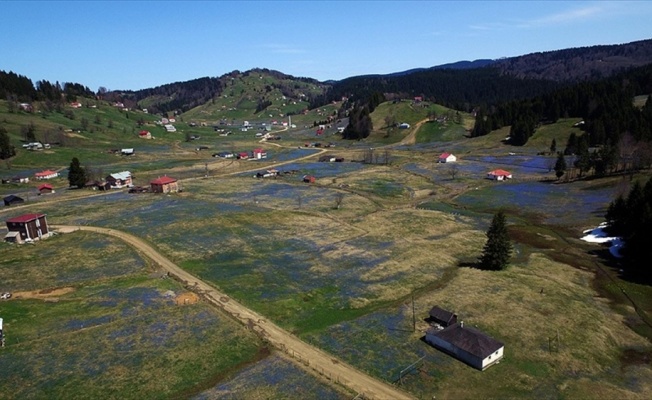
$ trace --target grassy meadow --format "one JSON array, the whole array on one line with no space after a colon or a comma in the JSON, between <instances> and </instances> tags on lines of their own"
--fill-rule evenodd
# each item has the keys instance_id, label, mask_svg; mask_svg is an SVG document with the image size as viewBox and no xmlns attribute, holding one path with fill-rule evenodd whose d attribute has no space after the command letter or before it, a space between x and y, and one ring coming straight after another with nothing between
<instances>
[{"instance_id":1,"label":"grassy meadow","mask_svg":"<svg viewBox=\"0 0 652 400\"><path fill-rule=\"evenodd\" d=\"M186 144L181 134L144 143L121 136L124 144L146 146L129 158L103 154L100 149L116 146L109 132L99 132L106 143L78 147L88 162L108 169L131 170L138 186L164 174L182 179L183 192L168 195L130 194L119 190L88 197L85 191L65 190L65 177L55 182L63 188L54 196L27 202L25 206L0 210L7 217L26 212L46 213L50 224L93 225L125 230L144 239L180 266L312 344L378 378L394 383L402 369L423 357L419 371L404 378L402 387L419 398L595 398L596 392L607 398L642 399L651 391L652 376L649 315L652 310L652 287L621 280L615 263L606 256L604 247L581 242L582 231L599 224L610 201L629 184L618 178L563 183L543 183L552 176L547 152L553 137L562 151L574 122L568 119L540 127L525 147L517 148L501 143L510 132L508 127L479 138L466 138L470 116L462 115L462 123L425 122L415 133L416 145L388 148L389 163L367 164L359 162L371 146L384 156L382 145L398 143L406 134L396 130L387 137L382 127L387 114L412 125L427 118L428 107L445 114L443 106L415 107L409 102L381 104L372 115L375 132L361 143L347 143L331 135L316 139L311 123L323 114L297 115L298 129L281 132L283 139L274 144L259 143L252 130L220 138L211 126L191 128L203 138ZM23 294L0 304L8 343L0 355L0 398L84 397L169 398L342 398L351 396L327 385L265 346L254 334L203 302L178 306L173 298L188 291L175 281L161 278L157 268L123 242L90 233L72 232L26 246L0 245L0 290ZM434 304L457 313L461 319L505 343L505 360L483 372L477 371L424 343L427 313ZM491 217L498 208L506 211L514 252L509 269L498 273L470 268L481 254ZM272 83L254 75L233 83L233 94L218 100L240 111L221 114L216 107L197 108L183 116L183 121L244 118L248 99L231 99L248 85L263 89ZM47 165L44 153L20 152L14 165L67 166L77 147L55 147ZM262 145L270 154L262 161L219 160L209 156L213 151L249 149ZM345 157L343 164L293 160L317 152L302 145L317 140L334 142L328 153ZM296 172L273 179L255 179L252 175L278 162L288 162L277 169ZM486 172L497 167L514 171L514 179L502 183L485 180ZM458 155L456 166L435 163L443 150ZM2 185L3 194L16 193L23 186ZM24 121L16 119L10 130L15 139ZM120 112L109 108L101 120L120 117ZM303 183L304 173L317 176L314 184ZM195 151L198 144L210 145L210 150ZM279 113L289 112L277 103Z\"/></svg>"}]
</instances>

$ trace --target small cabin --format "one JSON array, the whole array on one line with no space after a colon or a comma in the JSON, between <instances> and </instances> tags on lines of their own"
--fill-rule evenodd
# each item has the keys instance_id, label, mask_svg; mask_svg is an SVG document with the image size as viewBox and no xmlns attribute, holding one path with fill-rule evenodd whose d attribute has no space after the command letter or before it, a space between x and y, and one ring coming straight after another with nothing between
<instances>
[{"instance_id":1,"label":"small cabin","mask_svg":"<svg viewBox=\"0 0 652 400\"><path fill-rule=\"evenodd\" d=\"M9 233L5 236L5 241L13 241L17 243L21 243L26 241L37 240L48 237L50 234L45 214L26 214L12 218L6 220L6 225Z\"/></svg>"},{"instance_id":2,"label":"small cabin","mask_svg":"<svg viewBox=\"0 0 652 400\"><path fill-rule=\"evenodd\" d=\"M450 153L443 153L439 156L438 161L438 163L442 163L455 162L457 157Z\"/></svg>"}]
</instances>

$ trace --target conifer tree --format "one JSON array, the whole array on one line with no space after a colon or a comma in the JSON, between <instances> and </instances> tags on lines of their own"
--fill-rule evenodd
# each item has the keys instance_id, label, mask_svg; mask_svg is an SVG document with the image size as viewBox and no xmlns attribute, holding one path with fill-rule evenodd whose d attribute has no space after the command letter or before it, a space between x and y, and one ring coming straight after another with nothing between
<instances>
[{"instance_id":1,"label":"conifer tree","mask_svg":"<svg viewBox=\"0 0 652 400\"><path fill-rule=\"evenodd\" d=\"M558 157L554 167L556 177L559 179L563 176L565 172L567 167L565 159L563 154L560 152L558 155Z\"/></svg>"},{"instance_id":2,"label":"conifer tree","mask_svg":"<svg viewBox=\"0 0 652 400\"><path fill-rule=\"evenodd\" d=\"M480 268L488 270L502 270L506 268L510 259L512 250L512 246L508 235L506 223L506 218L503 212L499 211L494 216L490 226L486 234L488 238L483 250L483 253L480 259Z\"/></svg>"},{"instance_id":3,"label":"conifer tree","mask_svg":"<svg viewBox=\"0 0 652 400\"><path fill-rule=\"evenodd\" d=\"M7 159L14 156L16 154L15 147L11 144L9 136L7 131L4 127L0 127L0 159Z\"/></svg>"},{"instance_id":4,"label":"conifer tree","mask_svg":"<svg viewBox=\"0 0 652 400\"><path fill-rule=\"evenodd\" d=\"M86 172L84 168L80 164L79 160L75 157L74 157L71 162L68 175L69 185L72 187L83 188L86 182Z\"/></svg>"}]
</instances>

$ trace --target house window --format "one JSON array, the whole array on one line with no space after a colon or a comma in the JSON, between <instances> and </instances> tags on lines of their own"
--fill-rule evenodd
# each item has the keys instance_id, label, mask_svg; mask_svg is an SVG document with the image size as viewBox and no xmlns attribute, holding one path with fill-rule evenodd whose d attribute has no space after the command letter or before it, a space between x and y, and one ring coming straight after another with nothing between
<instances>
[{"instance_id":1,"label":"house window","mask_svg":"<svg viewBox=\"0 0 652 400\"><path fill-rule=\"evenodd\" d=\"M496 350L495 355L498 355L499 351L497 351Z\"/></svg>"},{"instance_id":2,"label":"house window","mask_svg":"<svg viewBox=\"0 0 652 400\"><path fill-rule=\"evenodd\" d=\"M488 359L491 360L492 356L489 356Z\"/></svg>"}]
</instances>

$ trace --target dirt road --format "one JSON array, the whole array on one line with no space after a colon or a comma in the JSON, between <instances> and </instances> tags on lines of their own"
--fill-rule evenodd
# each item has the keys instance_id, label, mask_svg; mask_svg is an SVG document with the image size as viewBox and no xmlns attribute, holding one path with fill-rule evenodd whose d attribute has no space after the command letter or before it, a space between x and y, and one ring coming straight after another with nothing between
<instances>
[{"instance_id":1,"label":"dirt road","mask_svg":"<svg viewBox=\"0 0 652 400\"><path fill-rule=\"evenodd\" d=\"M289 355L295 360L334 382L340 384L369 399L412 399L413 397L393 386L373 378L351 366L320 350L304 342L297 337L268 320L261 315L249 309L205 282L185 271L169 260L148 244L137 237L119 230L88 226L52 226L53 230L61 232L73 232L77 230L90 231L113 236L125 241L147 257L151 259L180 281L185 282L186 286L240 321L268 342Z\"/></svg>"}]
</instances>

